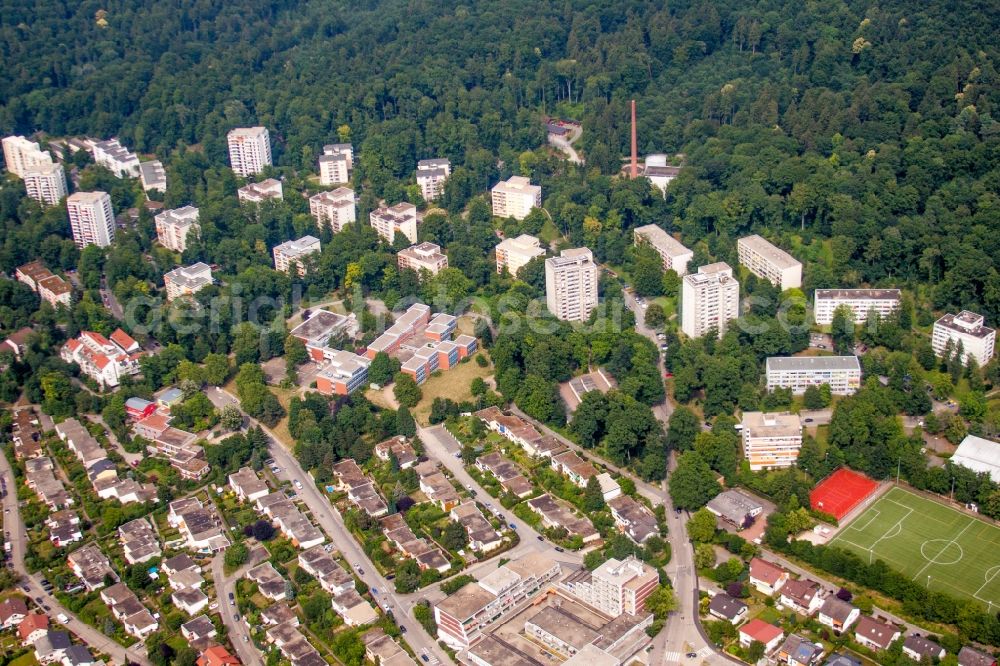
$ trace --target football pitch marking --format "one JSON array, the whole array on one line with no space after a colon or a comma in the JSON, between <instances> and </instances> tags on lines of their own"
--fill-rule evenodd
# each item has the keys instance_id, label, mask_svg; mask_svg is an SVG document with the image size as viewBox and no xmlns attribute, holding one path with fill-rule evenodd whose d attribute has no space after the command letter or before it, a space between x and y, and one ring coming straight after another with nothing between
<instances>
[{"instance_id":1,"label":"football pitch marking","mask_svg":"<svg viewBox=\"0 0 1000 666\"><path fill-rule=\"evenodd\" d=\"M1000 574L1000 564L987 570L984 575L985 581L977 590L973 595L973 597L980 601L990 604L990 609L992 612L992 605L993 601L990 599L984 599L979 596L983 589L992 583L995 578Z\"/></svg>"}]
</instances>

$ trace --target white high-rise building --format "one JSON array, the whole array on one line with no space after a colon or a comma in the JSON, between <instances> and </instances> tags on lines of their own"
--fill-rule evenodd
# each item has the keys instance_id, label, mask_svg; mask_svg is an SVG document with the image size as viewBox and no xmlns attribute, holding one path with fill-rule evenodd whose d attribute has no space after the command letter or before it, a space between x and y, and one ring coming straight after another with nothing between
<instances>
[{"instance_id":1,"label":"white high-rise building","mask_svg":"<svg viewBox=\"0 0 1000 666\"><path fill-rule=\"evenodd\" d=\"M646 615L645 601L659 586L659 577L656 569L633 556L629 556L623 560L611 558L588 575L584 573L572 576L560 584L561 588L614 619L624 614L635 615Z\"/></svg>"},{"instance_id":2,"label":"white high-rise building","mask_svg":"<svg viewBox=\"0 0 1000 666\"><path fill-rule=\"evenodd\" d=\"M506 181L501 181L491 189L493 215L499 217L512 217L522 221L530 212L532 208L541 207L541 187L531 184L528 178L520 176L513 176Z\"/></svg>"},{"instance_id":3,"label":"white high-rise building","mask_svg":"<svg viewBox=\"0 0 1000 666\"><path fill-rule=\"evenodd\" d=\"M319 193L309 198L310 212L320 228L327 224L334 234L341 231L349 224L356 220L356 209L354 191L345 187L340 187L334 190Z\"/></svg>"},{"instance_id":4,"label":"white high-rise building","mask_svg":"<svg viewBox=\"0 0 1000 666\"><path fill-rule=\"evenodd\" d=\"M271 146L267 128L258 126L249 128L235 128L227 135L231 167L236 174L242 177L247 177L260 173L267 166L272 164Z\"/></svg>"},{"instance_id":5,"label":"white high-rise building","mask_svg":"<svg viewBox=\"0 0 1000 666\"><path fill-rule=\"evenodd\" d=\"M108 246L115 240L115 221L110 197L106 192L96 191L94 192L77 192L67 197L67 209L74 240L79 248L83 249L89 245Z\"/></svg>"},{"instance_id":6,"label":"white high-rise building","mask_svg":"<svg viewBox=\"0 0 1000 666\"><path fill-rule=\"evenodd\" d=\"M182 296L191 295L213 283L211 268L205 263L199 262L190 266L177 268L165 274L164 279L168 302Z\"/></svg>"},{"instance_id":7,"label":"white high-rise building","mask_svg":"<svg viewBox=\"0 0 1000 666\"><path fill-rule=\"evenodd\" d=\"M507 238L495 247L497 270L498 274L502 274L505 266L512 277L516 276L518 271L533 259L545 255L545 251L538 238L527 234L523 234L515 238Z\"/></svg>"},{"instance_id":8,"label":"white high-rise building","mask_svg":"<svg viewBox=\"0 0 1000 666\"><path fill-rule=\"evenodd\" d=\"M951 341L953 350L957 350L960 343L963 351L963 362L967 363L970 357L975 358L980 367L986 366L994 354L996 333L995 329L985 326L985 320L983 316L969 311L962 311L958 315L946 314L934 323L932 338L932 347L937 355L942 355L949 340Z\"/></svg>"},{"instance_id":9,"label":"white high-rise building","mask_svg":"<svg viewBox=\"0 0 1000 666\"><path fill-rule=\"evenodd\" d=\"M443 158L433 159L419 160L417 165L416 180L425 201L430 202L435 200L443 193L444 183L450 174L450 161Z\"/></svg>"},{"instance_id":10,"label":"white high-rise building","mask_svg":"<svg viewBox=\"0 0 1000 666\"><path fill-rule=\"evenodd\" d=\"M545 264L547 309L559 319L566 321L586 321L598 303L598 287L599 269L590 250L586 247L563 250L559 256L546 259Z\"/></svg>"},{"instance_id":11,"label":"white high-rise building","mask_svg":"<svg viewBox=\"0 0 1000 666\"><path fill-rule=\"evenodd\" d=\"M320 184L325 186L350 182L350 175L353 168L353 148L351 144L330 144L323 147L323 152L318 161L320 173Z\"/></svg>"},{"instance_id":12,"label":"white high-rise building","mask_svg":"<svg viewBox=\"0 0 1000 666\"><path fill-rule=\"evenodd\" d=\"M874 311L881 317L890 316L900 305L900 289L816 289L814 293L814 320L817 325L832 325L834 311L842 305L850 308L853 314L855 323L864 323L870 311Z\"/></svg>"},{"instance_id":13,"label":"white high-rise building","mask_svg":"<svg viewBox=\"0 0 1000 666\"><path fill-rule=\"evenodd\" d=\"M116 138L105 141L94 142L92 152L95 163L108 169L119 178L140 176L140 163L137 155L129 151Z\"/></svg>"},{"instance_id":14,"label":"white high-rise building","mask_svg":"<svg viewBox=\"0 0 1000 666\"><path fill-rule=\"evenodd\" d=\"M57 205L67 194L67 185L63 164L50 162L36 164L28 167L24 172L23 177L27 196L46 205Z\"/></svg>"},{"instance_id":15,"label":"white high-rise building","mask_svg":"<svg viewBox=\"0 0 1000 666\"><path fill-rule=\"evenodd\" d=\"M758 277L765 279L777 286L783 291L788 289L801 287L802 277L802 264L785 251L777 247L758 235L752 235L738 240L737 247L739 263L747 268Z\"/></svg>"},{"instance_id":16,"label":"white high-rise building","mask_svg":"<svg viewBox=\"0 0 1000 666\"><path fill-rule=\"evenodd\" d=\"M397 234L402 234L412 243L417 243L417 229L418 219L416 206L405 201L390 207L381 207L370 213L370 224L387 243L393 244Z\"/></svg>"},{"instance_id":17,"label":"white high-rise building","mask_svg":"<svg viewBox=\"0 0 1000 666\"><path fill-rule=\"evenodd\" d=\"M287 241L274 247L273 254L276 271L287 273L293 263L297 265L297 275L302 276L308 272L304 262L304 257L321 252L321 243L319 239L309 234L299 239Z\"/></svg>"},{"instance_id":18,"label":"white high-rise building","mask_svg":"<svg viewBox=\"0 0 1000 666\"><path fill-rule=\"evenodd\" d=\"M682 278L682 304L681 329L690 339L704 336L710 329L717 329L720 338L726 329L729 322L739 316L739 283L733 276L731 267L723 261L699 267L698 273L689 273Z\"/></svg>"},{"instance_id":19,"label":"white high-rise building","mask_svg":"<svg viewBox=\"0 0 1000 666\"><path fill-rule=\"evenodd\" d=\"M795 395L803 394L809 386L829 385L833 395L851 395L861 387L862 370L857 356L809 356L807 357L768 357L766 361L766 385L769 392L781 388L790 388Z\"/></svg>"},{"instance_id":20,"label":"white high-rise building","mask_svg":"<svg viewBox=\"0 0 1000 666\"><path fill-rule=\"evenodd\" d=\"M688 264L693 257L693 251L687 248L660 227L652 224L633 229L635 246L647 244L656 250L663 262L663 270L673 270L680 276L686 275Z\"/></svg>"},{"instance_id":21,"label":"white high-rise building","mask_svg":"<svg viewBox=\"0 0 1000 666\"><path fill-rule=\"evenodd\" d=\"M778 413L744 412L742 423L742 430L744 454L752 471L790 467L796 462L802 442L802 428L798 414Z\"/></svg>"},{"instance_id":22,"label":"white high-rise building","mask_svg":"<svg viewBox=\"0 0 1000 666\"><path fill-rule=\"evenodd\" d=\"M31 141L22 136L9 136L2 139L2 144L5 164L8 171L17 176L23 178L25 172L29 167L53 163L50 153L41 149L37 142Z\"/></svg>"},{"instance_id":23,"label":"white high-rise building","mask_svg":"<svg viewBox=\"0 0 1000 666\"><path fill-rule=\"evenodd\" d=\"M196 234L200 231L199 218L199 210L195 207L189 205L181 208L163 211L155 217L155 222L158 240L162 246L173 251L183 253L186 249L188 236L192 231Z\"/></svg>"}]
</instances>

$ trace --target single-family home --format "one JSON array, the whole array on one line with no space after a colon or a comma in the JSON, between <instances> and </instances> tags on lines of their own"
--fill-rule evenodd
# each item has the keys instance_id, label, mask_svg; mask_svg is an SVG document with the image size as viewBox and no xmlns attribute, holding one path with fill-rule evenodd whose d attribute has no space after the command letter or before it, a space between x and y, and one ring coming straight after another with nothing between
<instances>
[{"instance_id":1,"label":"single-family home","mask_svg":"<svg viewBox=\"0 0 1000 666\"><path fill-rule=\"evenodd\" d=\"M748 622L739 629L739 642L745 648L750 646L754 641L758 641L764 645L766 653L770 653L776 649L784 636L784 632L780 628L763 621L758 618L754 618Z\"/></svg>"},{"instance_id":2,"label":"single-family home","mask_svg":"<svg viewBox=\"0 0 1000 666\"><path fill-rule=\"evenodd\" d=\"M856 621L860 615L860 610L849 603L840 599L835 596L829 596L819 608L818 619L820 623L833 629L838 633L844 631Z\"/></svg>"},{"instance_id":3,"label":"single-family home","mask_svg":"<svg viewBox=\"0 0 1000 666\"><path fill-rule=\"evenodd\" d=\"M724 593L719 593L712 598L709 605L709 614L719 619L727 621L736 626L746 619L748 607L745 603Z\"/></svg>"},{"instance_id":4,"label":"single-family home","mask_svg":"<svg viewBox=\"0 0 1000 666\"><path fill-rule=\"evenodd\" d=\"M789 576L788 572L779 566L766 561L760 558L756 557L751 560L749 567L749 582L760 592L771 597L776 592L781 589L788 580Z\"/></svg>"}]
</instances>

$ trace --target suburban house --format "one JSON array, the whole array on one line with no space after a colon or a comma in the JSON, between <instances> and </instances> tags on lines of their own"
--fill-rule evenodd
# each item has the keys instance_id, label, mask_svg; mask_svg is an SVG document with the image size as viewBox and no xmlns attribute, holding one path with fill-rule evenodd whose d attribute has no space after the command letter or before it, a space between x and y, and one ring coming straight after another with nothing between
<instances>
[{"instance_id":1,"label":"suburban house","mask_svg":"<svg viewBox=\"0 0 1000 666\"><path fill-rule=\"evenodd\" d=\"M975 649L969 646L963 646L959 652L957 657L959 666L997 666L997 660L992 656Z\"/></svg>"},{"instance_id":2,"label":"suburban house","mask_svg":"<svg viewBox=\"0 0 1000 666\"><path fill-rule=\"evenodd\" d=\"M943 659L946 653L945 649L933 641L916 634L914 634L906 637L902 647L903 654L915 661L920 662L925 656L931 659Z\"/></svg>"},{"instance_id":3,"label":"suburban house","mask_svg":"<svg viewBox=\"0 0 1000 666\"><path fill-rule=\"evenodd\" d=\"M804 615L810 616L819 609L823 602L820 585L814 581L806 579L788 580L781 589L779 600L780 605L784 606Z\"/></svg>"},{"instance_id":4,"label":"suburban house","mask_svg":"<svg viewBox=\"0 0 1000 666\"><path fill-rule=\"evenodd\" d=\"M745 648L750 646L754 641L758 641L764 645L766 654L776 650L784 636L782 629L756 618L739 628L739 642Z\"/></svg>"},{"instance_id":5,"label":"suburban house","mask_svg":"<svg viewBox=\"0 0 1000 666\"><path fill-rule=\"evenodd\" d=\"M749 567L749 582L760 592L769 596L781 589L784 584L788 581L789 576L788 572L778 566L768 562L760 558L755 557L751 561Z\"/></svg>"},{"instance_id":6,"label":"suburban house","mask_svg":"<svg viewBox=\"0 0 1000 666\"><path fill-rule=\"evenodd\" d=\"M792 666L812 666L820 660L824 651L822 645L816 644L797 634L790 634L778 650L778 660Z\"/></svg>"},{"instance_id":7,"label":"suburban house","mask_svg":"<svg viewBox=\"0 0 1000 666\"><path fill-rule=\"evenodd\" d=\"M884 624L866 616L861 616L855 630L855 639L863 646L874 651L886 650L890 645L900 637L901 633L899 629L893 625Z\"/></svg>"},{"instance_id":8,"label":"suburban house","mask_svg":"<svg viewBox=\"0 0 1000 666\"><path fill-rule=\"evenodd\" d=\"M837 632L842 632L857 620L860 614L860 610L849 603L840 599L835 596L830 596L823 603L819 610L818 619L820 623L833 629Z\"/></svg>"},{"instance_id":9,"label":"suburban house","mask_svg":"<svg viewBox=\"0 0 1000 666\"><path fill-rule=\"evenodd\" d=\"M709 614L721 620L724 620L736 625L740 624L746 617L748 608L747 604L724 593L719 593L714 596L709 605Z\"/></svg>"}]
</instances>

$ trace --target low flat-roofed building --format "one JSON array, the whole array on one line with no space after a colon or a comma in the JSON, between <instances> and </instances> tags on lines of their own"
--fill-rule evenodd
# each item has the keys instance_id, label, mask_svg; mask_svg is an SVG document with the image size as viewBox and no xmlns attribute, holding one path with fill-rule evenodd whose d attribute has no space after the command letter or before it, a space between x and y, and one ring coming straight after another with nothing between
<instances>
[{"instance_id":1,"label":"low flat-roofed building","mask_svg":"<svg viewBox=\"0 0 1000 666\"><path fill-rule=\"evenodd\" d=\"M287 273L294 262L297 268L297 275L302 276L307 273L306 261L308 256L321 253L321 241L310 234L296 240L290 240L273 247L273 253L275 270L282 273Z\"/></svg>"},{"instance_id":2,"label":"low flat-roofed building","mask_svg":"<svg viewBox=\"0 0 1000 666\"><path fill-rule=\"evenodd\" d=\"M802 426L798 414L780 413L744 412L742 422L743 451L752 471L788 467L792 466L797 459L802 442Z\"/></svg>"},{"instance_id":3,"label":"low flat-roofed building","mask_svg":"<svg viewBox=\"0 0 1000 666\"><path fill-rule=\"evenodd\" d=\"M624 662L593 644L584 647L573 656L562 664L562 666L620 666Z\"/></svg>"},{"instance_id":4,"label":"low flat-roofed building","mask_svg":"<svg viewBox=\"0 0 1000 666\"><path fill-rule=\"evenodd\" d=\"M789 254L758 235L753 235L738 239L737 246L737 251L740 264L746 267L754 274L760 278L765 279L777 286L783 291L788 289L801 287L802 277L802 264Z\"/></svg>"},{"instance_id":5,"label":"low flat-roofed building","mask_svg":"<svg viewBox=\"0 0 1000 666\"><path fill-rule=\"evenodd\" d=\"M655 249L662 259L664 270L672 270L680 276L686 275L688 269L688 264L693 257L693 251L687 248L660 227L653 224L643 226L633 229L634 241L637 246L645 244Z\"/></svg>"},{"instance_id":6,"label":"low flat-roofed building","mask_svg":"<svg viewBox=\"0 0 1000 666\"><path fill-rule=\"evenodd\" d=\"M213 284L213 280L211 267L201 261L189 266L176 268L164 275L164 282L168 301L184 296L192 295L204 288Z\"/></svg>"},{"instance_id":7,"label":"low flat-roofed building","mask_svg":"<svg viewBox=\"0 0 1000 666\"><path fill-rule=\"evenodd\" d=\"M576 617L556 606L545 606L525 622L524 630L526 634L547 647L565 656L571 656L587 645L595 641L599 635L596 630L580 622Z\"/></svg>"},{"instance_id":8,"label":"low flat-roofed building","mask_svg":"<svg viewBox=\"0 0 1000 666\"><path fill-rule=\"evenodd\" d=\"M844 306L851 310L855 323L866 323L869 312L874 311L882 318L889 316L897 310L900 304L901 294L900 289L816 289L814 293L814 322L819 325L828 325L832 324L834 313L838 307Z\"/></svg>"},{"instance_id":9,"label":"low flat-roofed building","mask_svg":"<svg viewBox=\"0 0 1000 666\"><path fill-rule=\"evenodd\" d=\"M241 203L252 204L259 204L269 200L283 200L283 187L281 181L271 178L255 183L250 183L237 189L238 198Z\"/></svg>"},{"instance_id":10,"label":"low flat-roofed building","mask_svg":"<svg viewBox=\"0 0 1000 666\"><path fill-rule=\"evenodd\" d=\"M347 351L333 350L327 354L328 362L316 376L316 387L319 392L325 395L348 395L367 384L368 372L371 361L367 358Z\"/></svg>"},{"instance_id":11,"label":"low flat-roofed building","mask_svg":"<svg viewBox=\"0 0 1000 666\"><path fill-rule=\"evenodd\" d=\"M852 395L861 387L862 369L857 356L846 356L768 357L766 361L766 383L768 392L783 388L791 389L793 394L801 396L809 386L829 385L832 395Z\"/></svg>"},{"instance_id":12,"label":"low flat-roofed building","mask_svg":"<svg viewBox=\"0 0 1000 666\"><path fill-rule=\"evenodd\" d=\"M429 242L424 242L400 251L397 255L399 269L409 269L417 272L426 271L435 276L442 270L448 267L448 258L441 250L440 246Z\"/></svg>"},{"instance_id":13,"label":"low flat-roofed building","mask_svg":"<svg viewBox=\"0 0 1000 666\"><path fill-rule=\"evenodd\" d=\"M141 162L139 166L140 172L140 178L145 192L158 191L165 194L167 187L167 175L162 163L158 159L145 162Z\"/></svg>"},{"instance_id":14,"label":"low flat-roofed building","mask_svg":"<svg viewBox=\"0 0 1000 666\"><path fill-rule=\"evenodd\" d=\"M711 500L706 506L709 511L731 524L741 529L748 527L753 524L755 518L763 512L763 504L748 494L738 489L729 489L724 491Z\"/></svg>"},{"instance_id":15,"label":"low flat-roofed building","mask_svg":"<svg viewBox=\"0 0 1000 666\"><path fill-rule=\"evenodd\" d=\"M479 641L468 649L465 655L468 660L477 666L543 666L540 662L510 643L495 635L487 634Z\"/></svg>"},{"instance_id":16,"label":"low flat-roofed building","mask_svg":"<svg viewBox=\"0 0 1000 666\"><path fill-rule=\"evenodd\" d=\"M974 358L981 368L986 365L994 355L996 333L995 329L986 326L984 316L965 310L956 315L947 313L935 322L932 335L932 347L938 356L942 356L947 349L950 341L953 354L961 346L963 363L967 363L969 358Z\"/></svg>"},{"instance_id":17,"label":"low flat-roofed building","mask_svg":"<svg viewBox=\"0 0 1000 666\"><path fill-rule=\"evenodd\" d=\"M325 359L325 352L330 346L331 340L352 338L358 334L358 323L355 314L344 315L326 310L315 310L308 318L291 330L289 334L303 342L313 361L319 362Z\"/></svg>"}]
</instances>

